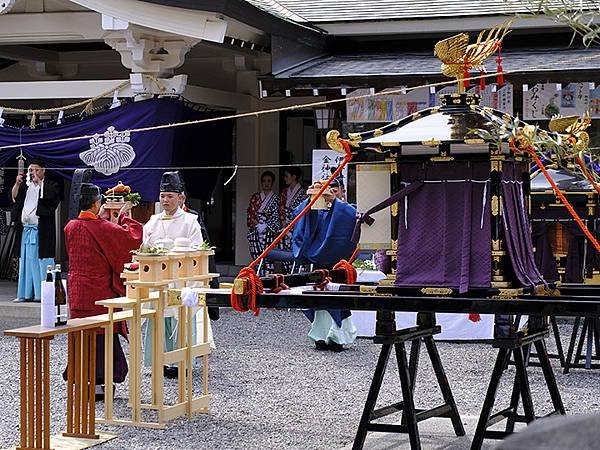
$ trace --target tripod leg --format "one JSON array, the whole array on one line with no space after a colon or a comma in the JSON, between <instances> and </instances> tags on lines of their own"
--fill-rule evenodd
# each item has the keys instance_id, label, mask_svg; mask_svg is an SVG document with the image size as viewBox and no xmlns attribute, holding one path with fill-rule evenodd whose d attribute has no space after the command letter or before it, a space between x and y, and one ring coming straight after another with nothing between
<instances>
[{"instance_id":1,"label":"tripod leg","mask_svg":"<svg viewBox=\"0 0 600 450\"><path fill-rule=\"evenodd\" d=\"M435 343L432 336L427 336L424 339L432 364L435 374L443 396L445 403L449 405L452 409L451 418L452 423L456 436L465 436L465 431L449 383L446 375Z\"/></svg>"},{"instance_id":2,"label":"tripod leg","mask_svg":"<svg viewBox=\"0 0 600 450\"><path fill-rule=\"evenodd\" d=\"M416 339L411 342L411 347L409 363L409 372L411 383L411 388L413 392L415 387L416 379L416 375L418 368L418 363L420 355L421 343L421 339ZM401 424L406 426L406 413L404 409L402 412Z\"/></svg>"},{"instance_id":3,"label":"tripod leg","mask_svg":"<svg viewBox=\"0 0 600 450\"><path fill-rule=\"evenodd\" d=\"M565 358L564 351L562 345L560 334L555 316L550 316L550 322L552 329L557 349L557 352L559 359L561 367L565 367Z\"/></svg>"},{"instance_id":4,"label":"tripod leg","mask_svg":"<svg viewBox=\"0 0 600 450\"><path fill-rule=\"evenodd\" d=\"M521 395L520 388L520 384L518 381L518 376L516 372L514 378L510 404L509 406L512 411L511 415L507 417L507 421L505 431L510 433L514 432L515 419L518 411L518 407ZM517 350L513 350L515 351L512 351L513 353Z\"/></svg>"},{"instance_id":5,"label":"tripod leg","mask_svg":"<svg viewBox=\"0 0 600 450\"><path fill-rule=\"evenodd\" d=\"M521 347L514 350L514 355L516 371L516 378L519 382L521 395L523 401L523 405L525 420L529 423L535 420L534 408L533 405L527 371L524 360L524 354L525 348ZM518 412L515 408L515 414Z\"/></svg>"},{"instance_id":6,"label":"tripod leg","mask_svg":"<svg viewBox=\"0 0 600 450\"><path fill-rule=\"evenodd\" d=\"M582 354L584 342L585 342L585 338L589 322L587 317L585 317L583 321L583 323L580 337L578 343L576 352L574 358L574 363L577 364L579 363L579 360L583 358Z\"/></svg>"},{"instance_id":7,"label":"tripod leg","mask_svg":"<svg viewBox=\"0 0 600 450\"><path fill-rule=\"evenodd\" d=\"M417 424L416 413L414 404L414 400L409 371L405 346L403 342L394 344L400 377L404 408L403 409L406 420L407 431L408 431L411 450L420 450L421 446Z\"/></svg>"},{"instance_id":8,"label":"tripod leg","mask_svg":"<svg viewBox=\"0 0 600 450\"><path fill-rule=\"evenodd\" d=\"M562 415L566 414L562 400L550 362L544 340L539 340L534 343L538 354L540 363L553 404L555 411L558 411Z\"/></svg>"},{"instance_id":9,"label":"tripod leg","mask_svg":"<svg viewBox=\"0 0 600 450\"><path fill-rule=\"evenodd\" d=\"M587 335L586 358L585 367L587 369L591 369L593 345L593 332L594 322L593 318L589 317L587 318L588 322Z\"/></svg>"}]
</instances>

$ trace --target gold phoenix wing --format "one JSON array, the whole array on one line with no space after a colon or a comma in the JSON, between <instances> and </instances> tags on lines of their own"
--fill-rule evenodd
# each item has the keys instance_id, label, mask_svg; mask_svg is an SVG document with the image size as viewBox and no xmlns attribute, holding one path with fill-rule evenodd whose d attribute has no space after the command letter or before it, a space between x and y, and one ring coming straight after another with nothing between
<instances>
[{"instance_id":1,"label":"gold phoenix wing","mask_svg":"<svg viewBox=\"0 0 600 450\"><path fill-rule=\"evenodd\" d=\"M434 48L434 55L438 57L442 62L442 73L447 76L462 79L465 73L472 68L482 68L483 62L497 50L504 37L509 33L512 20L507 20L497 27L493 28L486 33L486 30L481 31L475 43L468 44L469 39L468 34L462 33L455 35L438 42Z\"/></svg>"}]
</instances>

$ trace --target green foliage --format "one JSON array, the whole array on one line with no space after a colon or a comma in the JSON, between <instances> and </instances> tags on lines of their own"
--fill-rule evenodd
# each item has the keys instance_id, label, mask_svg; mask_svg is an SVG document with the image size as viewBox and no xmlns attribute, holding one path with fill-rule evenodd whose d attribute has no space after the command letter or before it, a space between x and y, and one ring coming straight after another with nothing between
<instances>
[{"instance_id":1,"label":"green foliage","mask_svg":"<svg viewBox=\"0 0 600 450\"><path fill-rule=\"evenodd\" d=\"M357 269L370 270L376 270L376 267L374 263L370 260L364 260L356 259L352 264L353 267Z\"/></svg>"},{"instance_id":2,"label":"green foliage","mask_svg":"<svg viewBox=\"0 0 600 450\"><path fill-rule=\"evenodd\" d=\"M546 17L558 23L564 24L574 31L572 43L576 36L580 36L583 44L587 47L600 43L600 25L594 21L600 16L600 1L594 0L527 0L522 2L526 5L529 12L525 14L519 14L518 16L523 18Z\"/></svg>"},{"instance_id":3,"label":"green foliage","mask_svg":"<svg viewBox=\"0 0 600 450\"><path fill-rule=\"evenodd\" d=\"M199 247L200 250L210 250L214 248L214 247L211 246L210 242L206 241L204 241Z\"/></svg>"},{"instance_id":4,"label":"green foliage","mask_svg":"<svg viewBox=\"0 0 600 450\"><path fill-rule=\"evenodd\" d=\"M162 255L168 253L168 250L162 247L143 247L143 246L136 250L133 250L129 253L132 253L140 255L157 255L155 256Z\"/></svg>"},{"instance_id":5,"label":"green foliage","mask_svg":"<svg viewBox=\"0 0 600 450\"><path fill-rule=\"evenodd\" d=\"M132 193L127 194L123 197L125 201L130 201L132 204L132 206L136 206L140 203L141 199L141 197L139 193L132 192Z\"/></svg>"}]
</instances>

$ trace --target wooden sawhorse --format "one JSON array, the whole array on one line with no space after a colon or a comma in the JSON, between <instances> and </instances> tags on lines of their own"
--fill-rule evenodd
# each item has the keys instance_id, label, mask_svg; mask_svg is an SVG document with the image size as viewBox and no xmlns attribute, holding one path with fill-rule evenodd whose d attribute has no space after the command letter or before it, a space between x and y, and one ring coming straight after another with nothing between
<instances>
[{"instance_id":1,"label":"wooden sawhorse","mask_svg":"<svg viewBox=\"0 0 600 450\"><path fill-rule=\"evenodd\" d=\"M581 320L581 316L577 316L575 320L563 372L565 374L569 373L570 368L580 368L591 369L600 368L600 363L592 363L592 360L600 360L600 317L596 316L590 317L583 317L583 322L576 351L573 355ZM585 339L587 334L586 351L585 357L582 355L584 342ZM585 363L580 363L579 360L585 360ZM592 353L595 348L595 354Z\"/></svg>"},{"instance_id":2,"label":"wooden sawhorse","mask_svg":"<svg viewBox=\"0 0 600 450\"><path fill-rule=\"evenodd\" d=\"M546 329L521 338L494 339L493 346L499 349L498 353L471 447L471 450L480 450L484 439L502 439L512 433L516 422L529 423L536 419L531 394L527 370L528 353L531 345L535 347L553 405L554 409L548 416L558 414L564 415L565 411L547 352L545 340L549 330ZM516 371L510 403L508 407L494 414L492 412L496 397L497 389L511 354L514 359ZM508 420L504 431L487 430L488 428L505 419ZM524 415L518 415L519 400L522 399Z\"/></svg>"},{"instance_id":3,"label":"wooden sawhorse","mask_svg":"<svg viewBox=\"0 0 600 450\"><path fill-rule=\"evenodd\" d=\"M441 332L441 328L435 325L435 315L419 313L418 326L406 329L395 331L395 322L390 323L390 316L393 321L393 313L385 311L377 311L377 334L373 343L382 344L382 347L352 449L358 450L363 448L368 431L383 432L408 433L411 449L422 449L417 425L419 421L434 417L443 417L451 419L456 436L464 436L465 432L434 340L433 335ZM431 409L416 409L414 402L414 389L422 340L425 344L445 403ZM392 349L394 349L399 372L403 401L375 410L376 403ZM373 421L397 412L403 412L401 424L380 424ZM410 362L407 361L405 342L411 342Z\"/></svg>"}]
</instances>

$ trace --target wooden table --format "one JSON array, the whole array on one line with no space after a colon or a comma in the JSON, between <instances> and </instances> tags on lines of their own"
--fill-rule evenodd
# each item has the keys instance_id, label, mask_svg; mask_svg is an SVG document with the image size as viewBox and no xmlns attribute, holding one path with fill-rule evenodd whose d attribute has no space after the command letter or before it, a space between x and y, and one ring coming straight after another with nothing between
<instances>
[{"instance_id":1,"label":"wooden table","mask_svg":"<svg viewBox=\"0 0 600 450\"><path fill-rule=\"evenodd\" d=\"M17 450L41 449L50 450L50 342L56 335L68 333L67 410L67 429L64 436L97 439L95 431L95 388L96 332L107 322L100 318L70 319L66 325L54 328L46 328L38 325L3 331L5 335L18 337L20 344L20 443Z\"/></svg>"}]
</instances>

